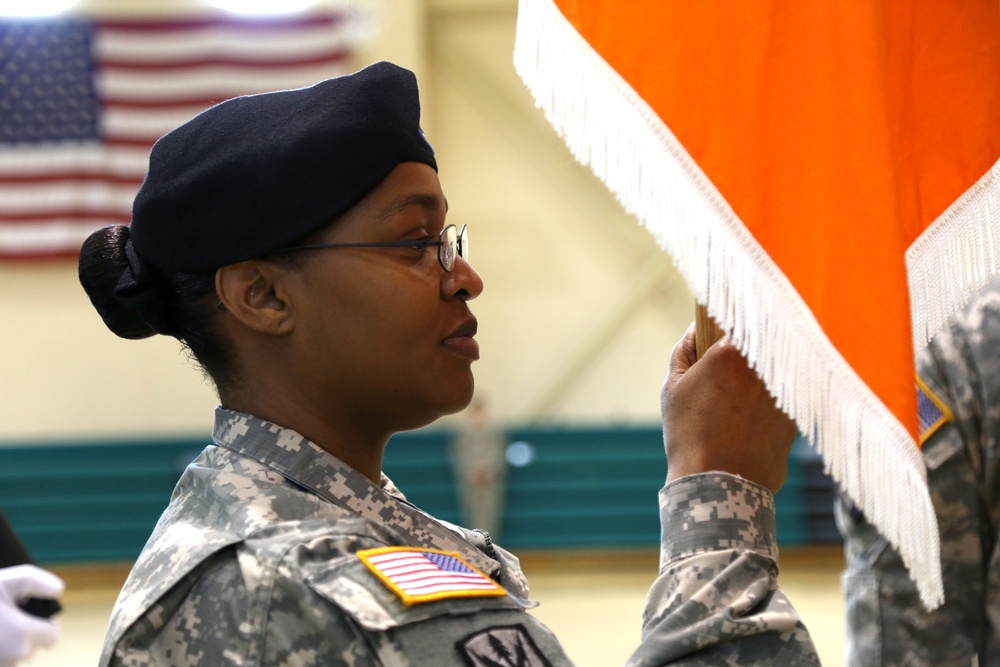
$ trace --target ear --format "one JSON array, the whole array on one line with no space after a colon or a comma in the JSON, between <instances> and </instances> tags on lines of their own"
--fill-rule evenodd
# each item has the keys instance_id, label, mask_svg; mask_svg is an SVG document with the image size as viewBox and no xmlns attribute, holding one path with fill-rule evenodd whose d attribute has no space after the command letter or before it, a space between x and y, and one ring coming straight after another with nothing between
<instances>
[{"instance_id":1,"label":"ear","mask_svg":"<svg viewBox=\"0 0 1000 667\"><path fill-rule=\"evenodd\" d=\"M283 270L272 263L260 260L249 260L217 269L215 278L216 290L222 305L234 318L249 329L265 334L281 336L291 333L295 327L282 281Z\"/></svg>"}]
</instances>

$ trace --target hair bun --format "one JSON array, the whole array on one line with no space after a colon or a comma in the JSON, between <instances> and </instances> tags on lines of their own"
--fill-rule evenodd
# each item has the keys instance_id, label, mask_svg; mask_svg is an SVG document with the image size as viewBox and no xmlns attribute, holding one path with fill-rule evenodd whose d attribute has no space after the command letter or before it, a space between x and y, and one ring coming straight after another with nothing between
<instances>
[{"instance_id":1,"label":"hair bun","mask_svg":"<svg viewBox=\"0 0 1000 667\"><path fill-rule=\"evenodd\" d=\"M131 237L129 227L124 225L111 225L95 231L84 242L81 248L79 263L79 280L94 306L110 330L120 337L128 339L143 339L159 333L146 322L140 309L125 303L114 294L124 273L131 270L126 253L126 245Z\"/></svg>"}]
</instances>

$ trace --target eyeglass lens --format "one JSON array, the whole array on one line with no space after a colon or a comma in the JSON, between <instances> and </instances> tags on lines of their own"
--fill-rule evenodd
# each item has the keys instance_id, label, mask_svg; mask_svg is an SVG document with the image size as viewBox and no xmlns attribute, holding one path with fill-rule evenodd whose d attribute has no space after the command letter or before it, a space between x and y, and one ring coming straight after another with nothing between
<instances>
[{"instance_id":1,"label":"eyeglass lens","mask_svg":"<svg viewBox=\"0 0 1000 667\"><path fill-rule=\"evenodd\" d=\"M439 249L441 263L444 269L449 272L453 270L455 262L457 235L455 225L449 225L443 230L441 239L442 243Z\"/></svg>"},{"instance_id":2,"label":"eyeglass lens","mask_svg":"<svg viewBox=\"0 0 1000 667\"><path fill-rule=\"evenodd\" d=\"M467 225L463 225L461 231L458 231L455 225L449 225L441 232L441 239L442 243L439 249L439 260L444 269L449 272L453 270L455 265L457 255L468 261L469 257L468 252L469 243Z\"/></svg>"}]
</instances>

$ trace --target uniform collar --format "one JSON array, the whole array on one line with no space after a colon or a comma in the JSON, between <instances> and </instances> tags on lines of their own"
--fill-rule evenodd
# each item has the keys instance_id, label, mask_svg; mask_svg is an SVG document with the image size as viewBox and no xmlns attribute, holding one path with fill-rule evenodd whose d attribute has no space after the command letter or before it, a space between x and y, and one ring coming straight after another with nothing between
<instances>
[{"instance_id":1,"label":"uniform collar","mask_svg":"<svg viewBox=\"0 0 1000 667\"><path fill-rule=\"evenodd\" d=\"M253 460L320 497L369 521L382 525L399 538L401 545L422 547L457 552L472 565L491 576L499 576L500 565L458 534L409 503L386 475L382 474L380 486L295 431L261 419L250 414L220 408L216 410L213 439L217 445Z\"/></svg>"}]
</instances>

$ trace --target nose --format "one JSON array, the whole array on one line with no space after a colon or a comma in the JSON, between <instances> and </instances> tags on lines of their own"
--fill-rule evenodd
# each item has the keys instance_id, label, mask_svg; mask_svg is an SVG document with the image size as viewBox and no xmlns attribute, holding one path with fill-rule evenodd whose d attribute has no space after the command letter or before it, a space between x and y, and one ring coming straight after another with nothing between
<instances>
[{"instance_id":1,"label":"nose","mask_svg":"<svg viewBox=\"0 0 1000 667\"><path fill-rule=\"evenodd\" d=\"M484 288L483 280L479 275L463 257L457 256L452 272L443 272L441 284L442 292L442 298L446 300L457 298L468 301L474 299L480 295Z\"/></svg>"}]
</instances>

